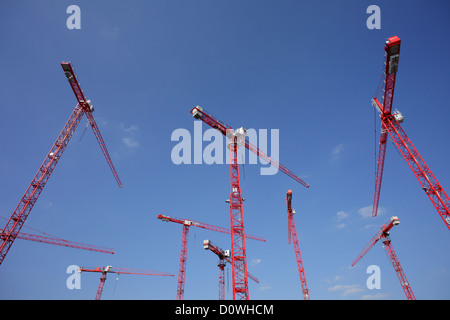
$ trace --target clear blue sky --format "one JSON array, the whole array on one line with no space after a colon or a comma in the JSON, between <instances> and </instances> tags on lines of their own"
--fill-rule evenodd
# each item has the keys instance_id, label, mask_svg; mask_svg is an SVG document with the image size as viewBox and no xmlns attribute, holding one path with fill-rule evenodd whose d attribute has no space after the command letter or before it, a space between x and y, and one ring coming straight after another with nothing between
<instances>
[{"instance_id":1,"label":"clear blue sky","mask_svg":"<svg viewBox=\"0 0 450 320\"><path fill-rule=\"evenodd\" d=\"M450 193L448 109L450 38L450 4L446 1L179 1L2 1L0 8L0 94L2 101L0 124L0 216L9 218L77 102L61 69L60 61L71 60L85 93L97 109L94 114L124 187L119 190L90 128L79 141L87 122L84 117L25 224L64 239L115 248L114 256L16 239L0 270L0 299L94 299L99 280L99 274L82 273L81 290L68 290L66 268L70 265L151 269L173 273L176 277L108 276L102 299L175 299L182 225L162 222L155 217L161 213L229 228L229 208L225 201L230 195L229 165L173 165L171 132L182 127L193 134L194 120L188 111L198 104L230 126L260 129L280 129L280 162L311 185L308 190L281 173L273 176L259 175L260 165L245 165L245 178L241 176L246 232L266 238L266 243L247 240L248 270L260 280L260 285L250 282L250 299L302 299L293 247L287 243L286 191L292 188L295 217L311 299L405 299L404 294L380 242L353 269L349 265L385 221L392 216L399 216L400 224L391 231L391 240L417 299L450 299L450 257L447 250L450 234L408 166L389 141L378 218L371 218L366 214L373 202L375 153L374 115L370 101L376 90L383 65L385 39L396 34L403 41L393 107L405 115L403 127L443 187ZM230 247L228 236L192 227L190 231L185 294L185 299L218 299L217 258L202 248L202 240L209 239L225 249ZM381 30L368 30L366 8L373 3L381 7ZM66 8L74 3L81 8L81 30L68 30ZM368 290L366 267L377 264L381 270L381 290ZM232 295L231 279L227 299Z\"/></svg>"}]
</instances>

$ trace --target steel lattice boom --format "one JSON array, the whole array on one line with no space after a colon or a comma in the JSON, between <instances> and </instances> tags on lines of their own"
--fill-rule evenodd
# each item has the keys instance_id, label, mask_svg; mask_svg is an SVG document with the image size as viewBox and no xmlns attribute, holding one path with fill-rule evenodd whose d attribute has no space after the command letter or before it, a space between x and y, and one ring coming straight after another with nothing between
<instances>
[{"instance_id":1,"label":"steel lattice boom","mask_svg":"<svg viewBox=\"0 0 450 320\"><path fill-rule=\"evenodd\" d=\"M269 163L280 171L284 173L290 177L294 180L309 189L309 184L304 181L298 177L293 173L286 167L274 159L273 159L246 139L244 135L239 135L241 136L236 136L237 143L245 147L261 158ZM215 129L219 131L224 135L231 139L231 136L233 136L233 131L232 127L222 122L206 112L202 107L197 106L191 110L194 118L201 120Z\"/></svg>"},{"instance_id":2,"label":"steel lattice boom","mask_svg":"<svg viewBox=\"0 0 450 320\"><path fill-rule=\"evenodd\" d=\"M395 252L390 239L389 232L392 227L399 224L399 220L397 216L393 216L386 222L364 248L357 258L353 261L351 265L354 266L375 244L381 239L384 244L384 248L393 266L407 299L410 300L415 300L415 297L401 265Z\"/></svg>"},{"instance_id":3,"label":"steel lattice boom","mask_svg":"<svg viewBox=\"0 0 450 320\"><path fill-rule=\"evenodd\" d=\"M295 224L294 217L295 211L292 207L291 203L292 199L292 190L288 190L286 198L287 205L288 219L288 241L290 244L291 238L294 245L294 249L297 263L300 281L302 289L302 292L304 300L310 300L309 290L307 284L303 261L301 254L298 237Z\"/></svg>"},{"instance_id":4,"label":"steel lattice boom","mask_svg":"<svg viewBox=\"0 0 450 320\"><path fill-rule=\"evenodd\" d=\"M150 270L137 269L121 268L115 268L111 266L107 266L105 267L88 268L80 267L79 272L94 272L101 273L100 283L99 284L96 295L95 300L100 300L104 285L106 278L106 273L127 274L141 275L164 276L175 276L169 273Z\"/></svg>"},{"instance_id":5,"label":"steel lattice boom","mask_svg":"<svg viewBox=\"0 0 450 320\"><path fill-rule=\"evenodd\" d=\"M110 159L105 145L94 119L92 115L93 108L89 101L85 99L70 63L61 63L62 67L77 98L78 103L65 125L40 167L21 199L19 203L4 227L0 237L1 241L0 246L0 264L2 263L14 241L18 235L29 214L40 195L69 142L83 115L86 114L103 151L120 187L122 186Z\"/></svg>"},{"instance_id":6,"label":"steel lattice boom","mask_svg":"<svg viewBox=\"0 0 450 320\"><path fill-rule=\"evenodd\" d=\"M447 227L450 231L450 199L419 153L400 125L403 121L403 117L400 112L396 111L392 113L392 104L399 59L400 47L401 40L396 36L387 39L385 47L386 57L385 78L386 76L383 103L376 98L372 99L372 105L379 111L381 120L381 133L379 147L375 185L375 190L372 215L376 217L378 209L385 157L387 136L389 135L417 178L421 186L434 206Z\"/></svg>"},{"instance_id":7,"label":"steel lattice boom","mask_svg":"<svg viewBox=\"0 0 450 320\"><path fill-rule=\"evenodd\" d=\"M31 234L20 232L17 236L17 238L21 239L50 244L80 249L111 254L114 254L114 249L103 247L87 244L76 242L65 240L60 238L40 236L40 235Z\"/></svg>"}]
</instances>

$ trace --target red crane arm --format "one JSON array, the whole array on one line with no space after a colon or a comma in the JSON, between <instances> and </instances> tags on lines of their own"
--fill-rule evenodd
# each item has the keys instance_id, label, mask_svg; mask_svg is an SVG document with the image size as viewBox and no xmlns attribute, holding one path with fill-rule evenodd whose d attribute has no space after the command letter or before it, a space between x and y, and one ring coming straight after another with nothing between
<instances>
[{"instance_id":1,"label":"red crane arm","mask_svg":"<svg viewBox=\"0 0 450 320\"><path fill-rule=\"evenodd\" d=\"M294 174L282 164L272 158L252 144L248 140L244 138L235 137L237 140L237 142L263 159L268 162L273 166L307 188L309 188L308 184ZM227 135L232 129L230 126L213 117L213 116L205 112L203 108L198 106L190 110L194 118L201 120L209 125L213 128L219 130L223 135Z\"/></svg>"},{"instance_id":2,"label":"red crane arm","mask_svg":"<svg viewBox=\"0 0 450 320\"><path fill-rule=\"evenodd\" d=\"M386 57L384 74L385 76L385 84L383 100L383 106L376 97L372 100L372 104L381 114L382 119L392 116L391 113L396 76L398 68L399 57L401 40L396 36L387 39L385 46L385 51ZM383 124L382 124L378 155L376 176L375 181L375 187L374 200L372 214L373 218L377 215L384 165L387 136L387 131Z\"/></svg>"},{"instance_id":3,"label":"red crane arm","mask_svg":"<svg viewBox=\"0 0 450 320\"><path fill-rule=\"evenodd\" d=\"M181 219L160 214L156 217L163 221L168 221L178 223L184 225L186 225L198 227L223 233L230 234L232 234L230 230L225 228L212 225L204 223L186 219ZM246 238L265 242L266 240L263 238L256 236L245 234Z\"/></svg>"},{"instance_id":4,"label":"red crane arm","mask_svg":"<svg viewBox=\"0 0 450 320\"><path fill-rule=\"evenodd\" d=\"M384 127L383 123L380 138L379 149L378 154L376 174L375 183L375 189L373 207L372 212L372 216L375 217L377 213L379 202L382 181L384 166L386 148L387 136L387 131Z\"/></svg>"},{"instance_id":5,"label":"red crane arm","mask_svg":"<svg viewBox=\"0 0 450 320\"><path fill-rule=\"evenodd\" d=\"M0 237L1 241L0 248L0 264L2 263L25 221L46 184L70 140L84 113L84 109L79 105L77 105L65 125L49 152L40 167L36 174L4 228Z\"/></svg>"},{"instance_id":6,"label":"red crane arm","mask_svg":"<svg viewBox=\"0 0 450 320\"><path fill-rule=\"evenodd\" d=\"M118 268L114 268L111 266L104 267L88 268L81 267L77 270L80 272L96 272L101 273L100 282L96 294L95 300L100 300L105 282L107 273L128 274L146 275L167 276L174 276L173 274L169 274L164 272L160 272L149 270L134 269Z\"/></svg>"},{"instance_id":7,"label":"red crane arm","mask_svg":"<svg viewBox=\"0 0 450 320\"><path fill-rule=\"evenodd\" d=\"M354 266L378 241L381 238L388 233L393 226L399 224L399 220L398 217L394 216L388 220L386 224L384 224L376 234L363 249L356 259L352 262L351 266Z\"/></svg>"},{"instance_id":8,"label":"red crane arm","mask_svg":"<svg viewBox=\"0 0 450 320\"><path fill-rule=\"evenodd\" d=\"M17 238L27 240L45 243L62 246L70 247L80 249L106 253L114 254L114 249L107 248L93 245L70 241L62 239L42 236L20 232L17 236Z\"/></svg>"},{"instance_id":9,"label":"red crane arm","mask_svg":"<svg viewBox=\"0 0 450 320\"><path fill-rule=\"evenodd\" d=\"M175 275L169 273L150 270L138 269L121 268L117 268L109 266L105 267L101 267L91 268L80 267L79 271L82 272L94 272L107 273L128 274L145 275L166 276L173 276Z\"/></svg>"},{"instance_id":10,"label":"red crane arm","mask_svg":"<svg viewBox=\"0 0 450 320\"><path fill-rule=\"evenodd\" d=\"M94 109L90 101L86 99L72 67L69 62L62 62L61 65L66 76L80 106L82 106L85 112L89 122L94 132L94 134L107 161L108 164L119 186L122 187L122 184L113 164L111 160L105 143L101 135L92 113Z\"/></svg>"},{"instance_id":11,"label":"red crane arm","mask_svg":"<svg viewBox=\"0 0 450 320\"><path fill-rule=\"evenodd\" d=\"M418 180L422 188L426 193L429 198L447 227L450 231L450 199L436 178L410 140L396 119L392 117L384 119L384 123L392 139Z\"/></svg>"}]
</instances>

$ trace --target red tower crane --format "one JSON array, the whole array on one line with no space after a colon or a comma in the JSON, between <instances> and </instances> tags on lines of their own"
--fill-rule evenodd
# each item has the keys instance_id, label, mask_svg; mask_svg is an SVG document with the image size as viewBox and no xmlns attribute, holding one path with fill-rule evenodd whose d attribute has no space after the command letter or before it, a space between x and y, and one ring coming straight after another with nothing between
<instances>
[{"instance_id":1,"label":"red tower crane","mask_svg":"<svg viewBox=\"0 0 450 320\"><path fill-rule=\"evenodd\" d=\"M224 268L227 262L231 264L230 257L230 250L224 250L220 248L209 240L203 240L203 246L205 250L210 250L219 257L218 268L219 266L219 300L225 300L225 277ZM248 277L257 283L260 281L248 271Z\"/></svg>"},{"instance_id":2,"label":"red tower crane","mask_svg":"<svg viewBox=\"0 0 450 320\"><path fill-rule=\"evenodd\" d=\"M294 219L295 210L291 207L292 195L292 190L288 190L286 198L287 205L288 219L288 241L290 245L292 237L298 269L302 291L303 296L304 300L310 300L309 290L307 284L305 272L302 258L297 234L296 227Z\"/></svg>"},{"instance_id":3,"label":"red tower crane","mask_svg":"<svg viewBox=\"0 0 450 320\"><path fill-rule=\"evenodd\" d=\"M90 100L86 100L70 63L63 62L61 64L64 72L76 96L78 103L58 137L54 143L19 203L4 227L1 235L0 252L0 264L2 263L25 221L46 184L63 153L81 119L85 113L103 152L118 184L120 188L122 185L110 158L105 144L92 114L94 110Z\"/></svg>"},{"instance_id":4,"label":"red tower crane","mask_svg":"<svg viewBox=\"0 0 450 320\"><path fill-rule=\"evenodd\" d=\"M408 300L415 300L415 297L401 265L392 245L389 234L390 229L394 226L399 224L399 220L397 216L393 216L384 224L376 234L363 249L357 258L352 262L352 267L381 239L384 244L385 250L395 270L404 292Z\"/></svg>"},{"instance_id":5,"label":"red tower crane","mask_svg":"<svg viewBox=\"0 0 450 320\"><path fill-rule=\"evenodd\" d=\"M238 156L238 144L244 146L251 151L299 183L308 188L309 185L290 171L283 165L260 150L246 139L246 130L242 128L234 130L229 126L205 112L203 108L198 106L190 110L194 118L201 120L219 131L229 139L228 147L230 150L230 167L231 187L230 204L231 238L232 271L233 287L233 299L245 300L249 300L248 285L247 262L246 256L245 235L243 209L243 200L240 186Z\"/></svg>"},{"instance_id":6,"label":"red tower crane","mask_svg":"<svg viewBox=\"0 0 450 320\"><path fill-rule=\"evenodd\" d=\"M393 37L388 38L384 47L386 58L384 74L385 80L384 94L382 103L375 97L372 101L372 105L377 109L380 114L381 122L381 132L377 164L374 201L372 215L376 217L378 208L385 156L387 137L388 133L418 180L422 188L426 193L449 230L450 230L450 199L414 146L400 125L403 121L403 117L399 111L391 112L396 78L398 67L401 40L396 36Z\"/></svg>"},{"instance_id":7,"label":"red tower crane","mask_svg":"<svg viewBox=\"0 0 450 320\"><path fill-rule=\"evenodd\" d=\"M88 268L80 267L79 272L96 272L101 273L100 282L97 291L96 295L95 300L100 300L104 285L106 278L106 273L127 274L145 275L164 276L173 276L175 275L164 272L160 272L149 270L143 270L137 269L137 270L125 268L114 268L111 266L104 267Z\"/></svg>"},{"instance_id":8,"label":"red tower crane","mask_svg":"<svg viewBox=\"0 0 450 320\"><path fill-rule=\"evenodd\" d=\"M166 222L174 222L183 225L180 258L178 278L177 287L177 294L176 299L181 301L184 297L185 277L186 271L187 251L188 237L189 227L193 226L224 233L231 234L231 231L228 229L208 224L187 219L181 219L159 214L157 217L159 219ZM260 237L250 235L246 235L247 238L265 242L266 240Z\"/></svg>"}]
</instances>

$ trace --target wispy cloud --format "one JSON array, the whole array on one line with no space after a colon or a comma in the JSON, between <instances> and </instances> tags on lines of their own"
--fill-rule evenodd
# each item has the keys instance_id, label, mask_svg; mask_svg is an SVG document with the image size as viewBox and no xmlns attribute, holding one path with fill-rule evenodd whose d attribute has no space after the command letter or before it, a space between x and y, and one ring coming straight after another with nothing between
<instances>
[{"instance_id":1,"label":"wispy cloud","mask_svg":"<svg viewBox=\"0 0 450 320\"><path fill-rule=\"evenodd\" d=\"M262 260L259 258L252 258L251 263L252 266L256 265L261 263Z\"/></svg>"},{"instance_id":2,"label":"wispy cloud","mask_svg":"<svg viewBox=\"0 0 450 320\"><path fill-rule=\"evenodd\" d=\"M136 136L138 130L138 126L133 124L128 126L122 123L120 124L120 128L125 135L126 136L122 138L122 142L126 145L125 146L131 149L135 149L139 147L140 143L136 140L135 136Z\"/></svg>"},{"instance_id":3,"label":"wispy cloud","mask_svg":"<svg viewBox=\"0 0 450 320\"><path fill-rule=\"evenodd\" d=\"M123 143L129 148L138 148L140 146L139 142L136 141L132 138L125 137L123 138L122 139Z\"/></svg>"},{"instance_id":4,"label":"wispy cloud","mask_svg":"<svg viewBox=\"0 0 450 320\"><path fill-rule=\"evenodd\" d=\"M349 216L345 211L339 211L336 213L337 219L336 217L338 224L335 226L339 229L341 229L347 226L346 225L344 222L341 222Z\"/></svg>"},{"instance_id":5,"label":"wispy cloud","mask_svg":"<svg viewBox=\"0 0 450 320\"><path fill-rule=\"evenodd\" d=\"M386 298L390 295L386 293L375 293L377 294L372 294L364 295L360 298L363 300L376 300L381 299L381 300Z\"/></svg>"},{"instance_id":6,"label":"wispy cloud","mask_svg":"<svg viewBox=\"0 0 450 320\"><path fill-rule=\"evenodd\" d=\"M348 217L348 214L346 212L342 211L338 211L336 214L338 219L338 221L340 221Z\"/></svg>"},{"instance_id":7,"label":"wispy cloud","mask_svg":"<svg viewBox=\"0 0 450 320\"><path fill-rule=\"evenodd\" d=\"M361 217L365 218L372 217L372 205L370 206L363 207L359 209L358 208L358 213ZM382 207L378 207L377 215L382 215L386 213L386 210Z\"/></svg>"},{"instance_id":8,"label":"wispy cloud","mask_svg":"<svg viewBox=\"0 0 450 320\"><path fill-rule=\"evenodd\" d=\"M349 295L358 293L364 291L364 290L360 285L356 284L351 284L353 285L336 285L332 287L328 288L328 291L342 291L341 296L344 297Z\"/></svg>"},{"instance_id":9,"label":"wispy cloud","mask_svg":"<svg viewBox=\"0 0 450 320\"><path fill-rule=\"evenodd\" d=\"M120 126L122 130L122 131L127 132L134 132L138 130L138 126L136 125L131 125L128 127L126 127L123 123L121 124L120 125Z\"/></svg>"},{"instance_id":10,"label":"wispy cloud","mask_svg":"<svg viewBox=\"0 0 450 320\"><path fill-rule=\"evenodd\" d=\"M263 286L258 286L258 288L260 291L264 291L269 290L271 289L271 285L261 285Z\"/></svg>"},{"instance_id":11,"label":"wispy cloud","mask_svg":"<svg viewBox=\"0 0 450 320\"><path fill-rule=\"evenodd\" d=\"M331 154L332 152L332 160L335 161L339 159L342 152L344 148L344 144L339 144L333 148Z\"/></svg>"}]
</instances>

